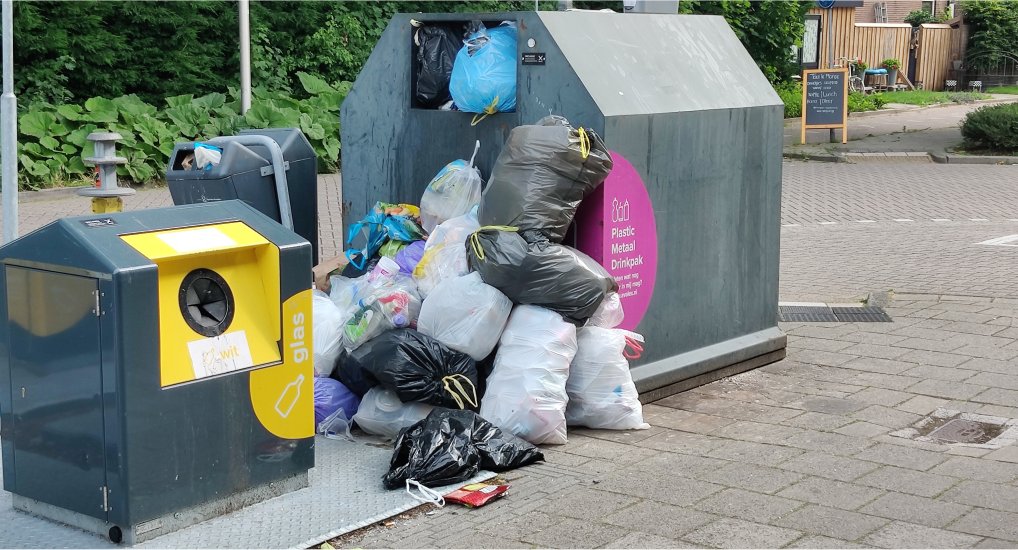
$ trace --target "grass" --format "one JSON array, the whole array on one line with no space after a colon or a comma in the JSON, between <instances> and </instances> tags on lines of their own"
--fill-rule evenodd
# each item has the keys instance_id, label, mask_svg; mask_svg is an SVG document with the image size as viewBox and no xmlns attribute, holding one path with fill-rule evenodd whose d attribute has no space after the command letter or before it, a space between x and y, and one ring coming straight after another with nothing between
<instances>
[{"instance_id":1,"label":"grass","mask_svg":"<svg viewBox=\"0 0 1018 550\"><path fill-rule=\"evenodd\" d=\"M988 93L1005 94L1009 94L1018 95L1018 85L1014 86L1005 86L989 88L987 90Z\"/></svg>"},{"instance_id":2,"label":"grass","mask_svg":"<svg viewBox=\"0 0 1018 550\"><path fill-rule=\"evenodd\" d=\"M963 92L943 92L924 90L881 92L873 95L881 96L885 103L895 103L924 106L936 104L949 103L967 103L981 99L989 99L990 95L977 93Z\"/></svg>"}]
</instances>

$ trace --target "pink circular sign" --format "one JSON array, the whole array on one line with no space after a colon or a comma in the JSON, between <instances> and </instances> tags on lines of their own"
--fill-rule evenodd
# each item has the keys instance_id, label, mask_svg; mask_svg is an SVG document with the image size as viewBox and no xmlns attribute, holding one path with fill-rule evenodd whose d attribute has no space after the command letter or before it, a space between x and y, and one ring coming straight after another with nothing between
<instances>
[{"instance_id":1,"label":"pink circular sign","mask_svg":"<svg viewBox=\"0 0 1018 550\"><path fill-rule=\"evenodd\" d=\"M616 152L610 152L614 162L613 169L601 187L585 200L577 219L577 247L600 262L617 281L625 318L620 327L633 331L643 319L653 295L657 265L657 236L653 206L642 179L630 162Z\"/></svg>"}]
</instances>

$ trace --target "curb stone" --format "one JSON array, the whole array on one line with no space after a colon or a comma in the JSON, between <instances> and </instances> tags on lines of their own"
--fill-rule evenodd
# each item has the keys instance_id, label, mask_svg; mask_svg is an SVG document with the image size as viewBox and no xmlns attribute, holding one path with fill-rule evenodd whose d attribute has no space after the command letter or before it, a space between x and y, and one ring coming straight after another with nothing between
<instances>
[{"instance_id":1,"label":"curb stone","mask_svg":"<svg viewBox=\"0 0 1018 550\"><path fill-rule=\"evenodd\" d=\"M963 155L953 154L944 152L942 153L930 153L930 156L935 162L943 164L969 164L992 165L1018 165L1018 156L993 156Z\"/></svg>"}]
</instances>

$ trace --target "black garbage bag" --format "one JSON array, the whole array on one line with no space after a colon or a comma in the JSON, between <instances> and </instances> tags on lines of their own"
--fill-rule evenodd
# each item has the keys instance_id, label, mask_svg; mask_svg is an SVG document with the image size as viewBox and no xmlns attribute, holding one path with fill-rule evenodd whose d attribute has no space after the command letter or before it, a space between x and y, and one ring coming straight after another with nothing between
<instances>
[{"instance_id":1,"label":"black garbage bag","mask_svg":"<svg viewBox=\"0 0 1018 550\"><path fill-rule=\"evenodd\" d=\"M547 116L534 125L518 126L512 130L494 165L480 204L478 215L481 226L500 225L517 227L523 232L536 231L555 243L562 243L582 199L594 190L605 180L612 168L613 162L601 138L591 129L573 128L566 119L558 116Z\"/></svg>"},{"instance_id":2,"label":"black garbage bag","mask_svg":"<svg viewBox=\"0 0 1018 550\"><path fill-rule=\"evenodd\" d=\"M560 313L565 320L580 327L592 316L608 292L617 289L617 284L609 273L599 264L588 256L572 248L552 243L543 239L529 242L517 232L483 227L467 239L466 247L468 266L478 272L485 283L498 289L515 303L541 306Z\"/></svg>"},{"instance_id":3,"label":"black garbage bag","mask_svg":"<svg viewBox=\"0 0 1018 550\"><path fill-rule=\"evenodd\" d=\"M462 32L447 26L425 25L415 30L414 41L417 47L417 72L415 98L421 107L436 108L451 100L449 89L450 77L456 55L463 45Z\"/></svg>"},{"instance_id":4,"label":"black garbage bag","mask_svg":"<svg viewBox=\"0 0 1018 550\"><path fill-rule=\"evenodd\" d=\"M373 380L366 377L363 368L367 343L350 352L345 349L340 353L337 364L330 377L339 381L358 397L362 397L373 387L378 384Z\"/></svg>"},{"instance_id":5,"label":"black garbage bag","mask_svg":"<svg viewBox=\"0 0 1018 550\"><path fill-rule=\"evenodd\" d=\"M359 369L366 381L394 391L402 402L421 402L441 407L478 409L479 405L477 373L475 362L469 355L450 349L438 341L413 329L403 328L388 331L364 343L349 355L340 371L353 368Z\"/></svg>"},{"instance_id":6,"label":"black garbage bag","mask_svg":"<svg viewBox=\"0 0 1018 550\"><path fill-rule=\"evenodd\" d=\"M383 485L388 489L402 488L409 479L427 486L439 486L462 482L475 475L480 469L501 472L544 460L543 453L533 445L507 432L501 430L471 411L436 408L424 419L401 431L395 443L388 473L383 476Z\"/></svg>"}]
</instances>

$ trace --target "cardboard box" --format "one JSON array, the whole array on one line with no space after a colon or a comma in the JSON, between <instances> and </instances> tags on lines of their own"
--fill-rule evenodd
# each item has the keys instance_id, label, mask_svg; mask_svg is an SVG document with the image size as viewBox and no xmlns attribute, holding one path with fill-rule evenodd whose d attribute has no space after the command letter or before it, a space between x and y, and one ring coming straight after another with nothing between
<instances>
[{"instance_id":1,"label":"cardboard box","mask_svg":"<svg viewBox=\"0 0 1018 550\"><path fill-rule=\"evenodd\" d=\"M339 274L348 263L347 257L341 256L326 260L313 267L314 284L317 289L327 293L330 291L330 286L329 277L334 274Z\"/></svg>"}]
</instances>

